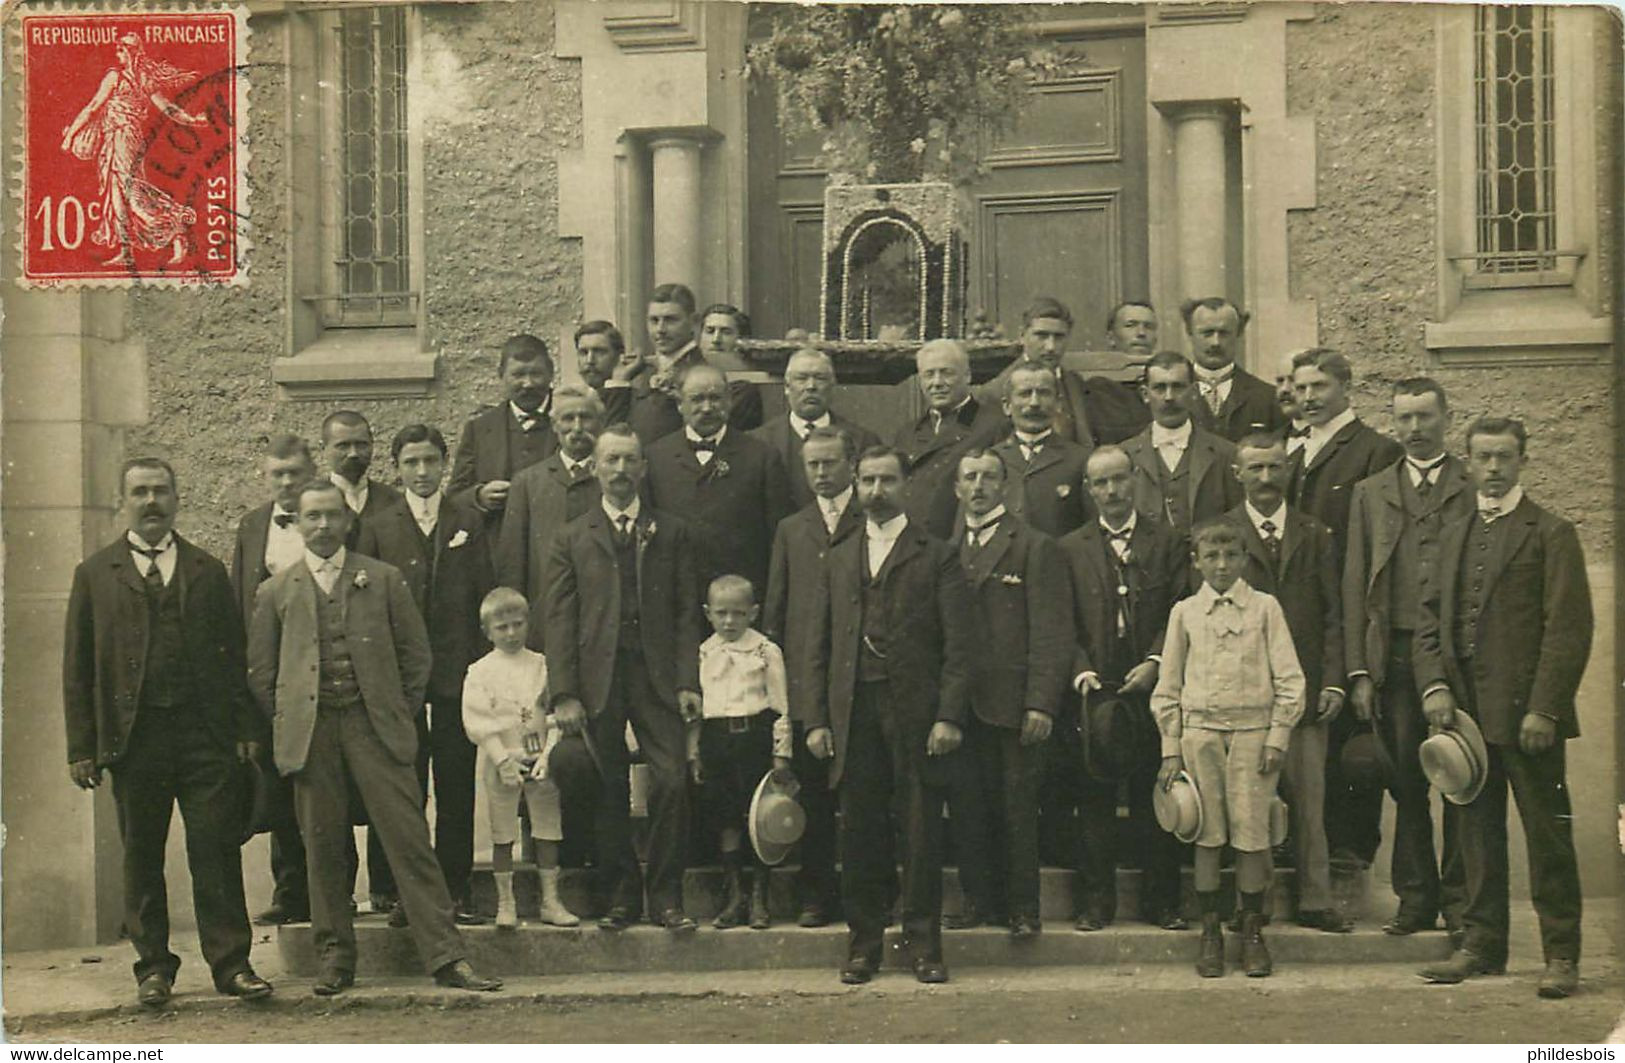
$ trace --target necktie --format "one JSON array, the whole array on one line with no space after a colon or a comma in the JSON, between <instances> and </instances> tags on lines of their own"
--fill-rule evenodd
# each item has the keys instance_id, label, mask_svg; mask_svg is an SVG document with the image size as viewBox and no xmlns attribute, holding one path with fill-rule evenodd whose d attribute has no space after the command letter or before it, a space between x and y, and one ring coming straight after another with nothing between
<instances>
[{"instance_id":1,"label":"necktie","mask_svg":"<svg viewBox=\"0 0 1625 1063\"><path fill-rule=\"evenodd\" d=\"M1437 470L1438 466L1424 467L1412 462L1411 467L1417 474L1419 478L1415 484L1415 488L1419 496L1425 500L1429 497L1433 484L1433 477Z\"/></svg>"},{"instance_id":2,"label":"necktie","mask_svg":"<svg viewBox=\"0 0 1625 1063\"><path fill-rule=\"evenodd\" d=\"M933 435L940 434L944 419L942 413L933 409L930 413L932 424L932 431Z\"/></svg>"},{"instance_id":3,"label":"necktie","mask_svg":"<svg viewBox=\"0 0 1625 1063\"><path fill-rule=\"evenodd\" d=\"M631 541L633 520L629 515L623 514L616 518L616 530L617 540L620 545L625 546Z\"/></svg>"},{"instance_id":4,"label":"necktie","mask_svg":"<svg viewBox=\"0 0 1625 1063\"><path fill-rule=\"evenodd\" d=\"M273 519L277 526L281 528L286 528L293 524L296 518L294 514L288 513L274 513Z\"/></svg>"},{"instance_id":5,"label":"necktie","mask_svg":"<svg viewBox=\"0 0 1625 1063\"><path fill-rule=\"evenodd\" d=\"M143 582L148 594L155 594L163 591L164 583L162 574L158 566L158 557L165 551L155 548L137 548L137 552L147 558L149 563L146 571L143 576Z\"/></svg>"},{"instance_id":6,"label":"necktie","mask_svg":"<svg viewBox=\"0 0 1625 1063\"><path fill-rule=\"evenodd\" d=\"M1234 605L1233 599L1226 595L1221 595L1216 597L1214 602L1215 606L1222 605Z\"/></svg>"},{"instance_id":7,"label":"necktie","mask_svg":"<svg viewBox=\"0 0 1625 1063\"><path fill-rule=\"evenodd\" d=\"M1220 387L1231 378L1229 373L1222 376L1208 380L1198 380L1198 389L1214 416L1217 417L1222 407L1222 401L1220 395Z\"/></svg>"},{"instance_id":8,"label":"necktie","mask_svg":"<svg viewBox=\"0 0 1625 1063\"><path fill-rule=\"evenodd\" d=\"M1289 427L1286 434L1287 439L1298 438L1307 439L1311 430L1311 426L1306 424L1302 427Z\"/></svg>"},{"instance_id":9,"label":"necktie","mask_svg":"<svg viewBox=\"0 0 1625 1063\"><path fill-rule=\"evenodd\" d=\"M1281 543L1276 525L1271 520L1264 520L1259 526L1263 534L1263 541L1274 565L1279 565Z\"/></svg>"},{"instance_id":10,"label":"necktie","mask_svg":"<svg viewBox=\"0 0 1625 1063\"><path fill-rule=\"evenodd\" d=\"M999 523L999 520L993 520L971 529L970 533L974 547L979 548L986 546L990 540Z\"/></svg>"},{"instance_id":11,"label":"necktie","mask_svg":"<svg viewBox=\"0 0 1625 1063\"><path fill-rule=\"evenodd\" d=\"M1481 509L1479 512L1483 523L1487 526L1491 525L1497 519L1502 515L1499 509Z\"/></svg>"},{"instance_id":12,"label":"necktie","mask_svg":"<svg viewBox=\"0 0 1625 1063\"><path fill-rule=\"evenodd\" d=\"M590 458L574 464L567 462L567 471L573 483L578 483L588 478L592 473L592 463Z\"/></svg>"},{"instance_id":13,"label":"necktie","mask_svg":"<svg viewBox=\"0 0 1625 1063\"><path fill-rule=\"evenodd\" d=\"M522 431L526 433L530 433L542 425L542 418L539 416L527 416L519 418L519 424Z\"/></svg>"},{"instance_id":14,"label":"necktie","mask_svg":"<svg viewBox=\"0 0 1625 1063\"><path fill-rule=\"evenodd\" d=\"M1108 531L1107 538L1119 560L1126 562L1128 558L1133 529L1125 528L1117 531Z\"/></svg>"}]
</instances>

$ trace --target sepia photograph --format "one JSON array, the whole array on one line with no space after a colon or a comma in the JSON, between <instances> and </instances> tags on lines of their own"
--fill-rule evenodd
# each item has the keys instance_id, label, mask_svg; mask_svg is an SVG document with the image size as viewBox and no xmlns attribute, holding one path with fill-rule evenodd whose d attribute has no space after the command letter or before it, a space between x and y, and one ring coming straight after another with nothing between
<instances>
[{"instance_id":1,"label":"sepia photograph","mask_svg":"<svg viewBox=\"0 0 1625 1063\"><path fill-rule=\"evenodd\" d=\"M1394 1045L1451 1059L1505 1044L1508 1059L1608 1061L1625 1038L1625 726L1619 610L1625 57L1618 5L1213 0L1151 3L814 3L675 0L6 0L0 7L0 1035L9 1045L120 1046L119 1063L195 1058L212 1045L314 1045L380 1059L432 1044L1140 1044L1162 1060L1211 1043L1284 1059L1283 1045Z\"/></svg>"}]
</instances>

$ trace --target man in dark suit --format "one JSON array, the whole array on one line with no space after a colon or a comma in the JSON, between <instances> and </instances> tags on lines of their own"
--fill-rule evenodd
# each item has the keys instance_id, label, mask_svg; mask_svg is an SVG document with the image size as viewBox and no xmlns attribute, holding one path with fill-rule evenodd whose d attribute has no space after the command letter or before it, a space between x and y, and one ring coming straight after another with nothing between
<instances>
[{"instance_id":1,"label":"man in dark suit","mask_svg":"<svg viewBox=\"0 0 1625 1063\"><path fill-rule=\"evenodd\" d=\"M1194 360L1197 391L1191 408L1198 425L1232 442L1254 431L1278 431L1286 423L1276 401L1274 387L1236 365L1245 327L1251 315L1220 296L1188 300L1180 307Z\"/></svg>"},{"instance_id":2,"label":"man in dark suit","mask_svg":"<svg viewBox=\"0 0 1625 1063\"><path fill-rule=\"evenodd\" d=\"M179 496L173 468L159 458L127 461L121 471L119 503L127 531L76 567L69 599L64 642L63 687L69 777L80 789L94 789L109 768L123 852L124 928L138 954L134 969L141 1004L159 1008L169 1000L181 959L169 951L169 920L164 868L166 842L174 806L181 808L200 944L218 992L246 999L264 998L273 990L249 965L251 935L240 872L242 764L256 757L266 730L243 685L244 639L241 617L223 564L172 532Z\"/></svg>"},{"instance_id":3,"label":"man in dark suit","mask_svg":"<svg viewBox=\"0 0 1625 1063\"><path fill-rule=\"evenodd\" d=\"M621 332L611 321L595 319L583 323L576 328L573 337L577 358L577 367L582 383L601 396L616 367L625 355L625 343Z\"/></svg>"},{"instance_id":4,"label":"man in dark suit","mask_svg":"<svg viewBox=\"0 0 1625 1063\"><path fill-rule=\"evenodd\" d=\"M1171 526L1178 534L1187 538L1193 526L1222 515L1241 501L1242 493L1233 472L1233 444L1196 424L1190 411L1199 403L1194 394L1194 369L1189 360L1175 352L1160 352L1147 363L1144 389L1153 415L1153 423L1123 446L1134 467L1135 509Z\"/></svg>"},{"instance_id":5,"label":"man in dark suit","mask_svg":"<svg viewBox=\"0 0 1625 1063\"><path fill-rule=\"evenodd\" d=\"M338 410L324 418L321 433L324 454L332 482L340 487L347 505L356 518L351 525L351 539L346 545L353 548L366 521L400 501L400 492L392 486L368 476L372 458L373 442L370 424L364 416L354 410Z\"/></svg>"},{"instance_id":6,"label":"man in dark suit","mask_svg":"<svg viewBox=\"0 0 1625 1063\"><path fill-rule=\"evenodd\" d=\"M683 420L677 404L677 389L689 367L707 364L694 337L697 325L696 302L692 290L681 284L658 285L649 295L646 321L653 354L621 360L603 391L607 423L629 422L646 446L682 428ZM763 424L762 400L754 384L737 380L728 385L729 403L726 421L736 431L747 432Z\"/></svg>"},{"instance_id":7,"label":"man in dark suit","mask_svg":"<svg viewBox=\"0 0 1625 1063\"><path fill-rule=\"evenodd\" d=\"M461 708L463 678L468 666L490 649L479 622L480 603L494 584L482 515L470 506L452 501L441 488L449 454L442 434L434 427L415 423L399 430L391 444L391 453L405 492L401 501L365 525L356 552L390 563L401 572L428 630L433 659L427 689L427 717L419 717L417 771L420 788L426 790L431 770L435 800L434 848L443 875L457 905L455 919L461 925L479 925L485 920L474 912L469 886L473 860L475 749L463 728ZM391 925L402 926L408 915L399 906L391 915Z\"/></svg>"},{"instance_id":8,"label":"man in dark suit","mask_svg":"<svg viewBox=\"0 0 1625 1063\"><path fill-rule=\"evenodd\" d=\"M303 560L304 542L294 522L299 488L316 476L315 464L306 442L296 435L284 434L269 440L263 464L273 499L246 514L239 523L231 564L231 582L240 606L240 622L246 628L251 623L259 584L278 572ZM309 921L308 878L304 847L294 810L291 783L279 776L270 783L270 865L274 882L271 905L254 918L261 926ZM348 850L353 884L357 856L352 835Z\"/></svg>"},{"instance_id":9,"label":"man in dark suit","mask_svg":"<svg viewBox=\"0 0 1625 1063\"><path fill-rule=\"evenodd\" d=\"M629 426L611 424L597 439L593 468L603 494L599 504L569 523L554 538L546 569L550 695L556 722L565 736L553 758L560 787L594 797L598 866L611 901L599 929L622 931L642 916L644 885L630 835L628 757L624 734L629 721L653 778L649 800L649 902L659 924L675 932L692 933L698 924L684 912L682 886L689 835L685 723L700 716L698 665L702 587L690 534L683 520L643 504L638 493L646 469L641 443Z\"/></svg>"},{"instance_id":10,"label":"man in dark suit","mask_svg":"<svg viewBox=\"0 0 1625 1063\"><path fill-rule=\"evenodd\" d=\"M805 825L800 844L797 886L800 907L799 926L827 926L839 905L839 886L835 871L836 799L829 785L827 767L814 760L805 740L813 695L809 688L814 641L824 609L824 571L831 548L861 528L863 519L852 488L856 453L852 438L843 428L827 426L811 429L799 450L805 477L816 500L781 521L776 529L763 612L763 633L781 647L785 659L794 748L792 768L801 787L799 799L805 813Z\"/></svg>"},{"instance_id":11,"label":"man in dark suit","mask_svg":"<svg viewBox=\"0 0 1625 1063\"><path fill-rule=\"evenodd\" d=\"M1397 462L1405 453L1400 444L1363 424L1351 409L1349 392L1353 371L1345 355L1320 347L1298 352L1292 359L1294 390L1310 430L1302 445L1291 454L1292 479L1288 497L1294 508L1320 521L1332 531L1338 573L1344 568L1350 508L1356 484ZM1330 733L1326 809L1328 839L1334 862L1368 868L1380 843L1381 791L1351 786L1341 771L1342 744L1364 727L1351 713L1336 720Z\"/></svg>"},{"instance_id":12,"label":"man in dark suit","mask_svg":"<svg viewBox=\"0 0 1625 1063\"><path fill-rule=\"evenodd\" d=\"M430 648L424 622L399 569L344 547L353 517L337 485L314 482L303 487L298 500L298 525L306 543L306 556L262 585L249 640L249 685L261 709L274 719L274 758L278 771L293 778L296 810L307 845L314 939L320 970L312 990L320 996L338 995L353 985L357 955L353 923L348 904L342 837L350 833L348 794L353 785L398 875L400 894L422 959L440 985L473 990L499 989L500 981L479 976L470 966L453 919L453 904L435 857L422 811L423 794L414 772L418 743L417 725L430 672Z\"/></svg>"},{"instance_id":13,"label":"man in dark suit","mask_svg":"<svg viewBox=\"0 0 1625 1063\"><path fill-rule=\"evenodd\" d=\"M952 486L959 456L973 446L989 446L1003 436L1007 429L1003 412L995 402L983 401L971 392L969 352L961 340L941 339L926 342L916 354L916 379L928 409L922 416L897 428L892 446L904 456L910 470L906 480L905 510L911 523L931 536L945 541L953 534L957 502Z\"/></svg>"},{"instance_id":14,"label":"man in dark suit","mask_svg":"<svg viewBox=\"0 0 1625 1063\"><path fill-rule=\"evenodd\" d=\"M1406 458L1356 485L1351 506L1342 592L1351 708L1357 718L1379 728L1395 762L1392 790L1396 807L1391 882L1399 907L1383 930L1397 936L1434 928L1440 913L1451 931L1460 927L1463 885L1457 833L1458 806L1444 802L1443 850L1436 855L1429 785L1417 754L1428 732L1414 680L1413 645L1424 602L1438 587L1442 527L1472 515L1476 500L1463 463L1444 451L1451 415L1443 388L1433 380L1420 376L1394 384L1393 418Z\"/></svg>"},{"instance_id":15,"label":"man in dark suit","mask_svg":"<svg viewBox=\"0 0 1625 1063\"><path fill-rule=\"evenodd\" d=\"M1325 781L1329 724L1341 713L1346 693L1340 583L1330 532L1324 525L1284 503L1289 467L1284 442L1275 434L1253 433L1236 444L1235 470L1247 498L1227 515L1240 534L1245 553L1241 575L1252 588L1272 595L1280 602L1305 678L1309 701L1285 751L1281 776L1291 813L1290 835L1294 842L1298 924L1336 933L1350 932L1353 923L1336 908L1331 887L1329 857L1324 821Z\"/></svg>"},{"instance_id":16,"label":"man in dark suit","mask_svg":"<svg viewBox=\"0 0 1625 1063\"><path fill-rule=\"evenodd\" d=\"M1109 781L1089 776L1084 765L1081 704L1075 699L1057 720L1044 799L1047 813L1065 818L1077 807L1082 831L1068 856L1080 878L1076 928L1096 932L1112 922L1116 913L1116 872L1126 848L1137 853L1144 873L1139 900L1142 919L1170 930L1186 929L1181 910L1180 866L1183 848L1173 835L1158 829L1150 806L1160 755L1148 701L1158 677L1164 631L1171 607L1189 591L1189 551L1182 536L1150 515L1135 510L1134 467L1121 447L1105 446L1092 453L1086 469L1088 488L1100 516L1059 540L1069 577L1075 635L1071 687L1076 696L1086 699L1092 691L1113 691L1145 716L1142 738L1111 736L1133 746L1121 758L1136 765L1126 778ZM1119 830L1118 808L1128 810L1126 836Z\"/></svg>"},{"instance_id":17,"label":"man in dark suit","mask_svg":"<svg viewBox=\"0 0 1625 1063\"><path fill-rule=\"evenodd\" d=\"M834 427L848 433L858 454L879 442L878 437L863 427L833 412L829 405L837 382L833 363L826 353L811 348L803 348L790 356L784 372L784 389L787 402L787 412L753 430L750 435L777 451L788 473L791 509L800 510L810 504L815 496L801 458L801 450L809 433L818 427Z\"/></svg>"},{"instance_id":18,"label":"man in dark suit","mask_svg":"<svg viewBox=\"0 0 1625 1063\"><path fill-rule=\"evenodd\" d=\"M1526 459L1527 434L1520 421L1483 417L1467 430L1467 464L1477 489L1477 514L1451 522L1443 531L1437 592L1426 601L1415 644L1416 681L1431 730L1451 728L1458 707L1476 720L1488 746L1487 775L1481 792L1461 809L1460 836L1466 883L1463 943L1449 960L1423 969L1422 977L1443 984L1505 969L1509 915L1506 795L1511 786L1528 848L1532 896L1540 928L1546 968L1537 991L1544 998L1567 998L1578 986L1581 896L1566 775L1565 741L1578 736L1575 696L1587 664L1593 629L1593 613L1581 546L1574 526L1529 500L1518 481Z\"/></svg>"},{"instance_id":19,"label":"man in dark suit","mask_svg":"<svg viewBox=\"0 0 1625 1063\"><path fill-rule=\"evenodd\" d=\"M551 391L555 368L545 341L522 333L506 340L500 350L498 369L505 393L505 402L482 411L466 422L459 436L447 493L457 502L474 507L486 514L489 548L494 546L513 476L555 452L558 444L551 418Z\"/></svg>"},{"instance_id":20,"label":"man in dark suit","mask_svg":"<svg viewBox=\"0 0 1625 1063\"><path fill-rule=\"evenodd\" d=\"M553 392L553 424L559 440L559 451L514 476L504 511L496 564L497 582L525 594L531 613L528 638L530 648L543 651L545 639L545 567L553 538L563 526L598 503L599 487L593 474L592 452L603 426L604 407L597 394L584 386L560 385Z\"/></svg>"},{"instance_id":21,"label":"man in dark suit","mask_svg":"<svg viewBox=\"0 0 1625 1063\"><path fill-rule=\"evenodd\" d=\"M842 903L850 930L841 981L854 985L870 981L878 968L892 897L897 842L902 848L902 923L905 947L917 979L931 984L948 980L941 949L941 809L944 775L952 768L939 762L958 748L969 707L968 659L972 651L971 601L955 550L918 527L903 509L908 464L902 453L879 446L859 457L856 489L866 516L864 528L831 548L825 578L827 609L821 609L807 688L811 695L806 744L817 759L830 761L830 781L841 803Z\"/></svg>"},{"instance_id":22,"label":"man in dark suit","mask_svg":"<svg viewBox=\"0 0 1625 1063\"><path fill-rule=\"evenodd\" d=\"M1106 345L1108 349L1120 351L1137 358L1148 358L1156 351L1159 325L1155 309L1147 300L1129 299L1117 303L1109 313L1105 323Z\"/></svg>"},{"instance_id":23,"label":"man in dark suit","mask_svg":"<svg viewBox=\"0 0 1625 1063\"><path fill-rule=\"evenodd\" d=\"M1058 399L1053 430L1064 439L1088 449L1107 443L1119 443L1137 434L1150 420L1142 399L1128 386L1103 376L1085 378L1081 373L1063 368L1062 361L1074 324L1070 308L1051 296L1037 296L1023 313L1022 352L1015 361L981 391L981 398L994 405L1006 394L1006 380L1015 366L1036 363L1051 371L1056 382Z\"/></svg>"},{"instance_id":24,"label":"man in dark suit","mask_svg":"<svg viewBox=\"0 0 1625 1063\"><path fill-rule=\"evenodd\" d=\"M733 573L751 579L759 596L764 593L773 536L779 521L790 513L788 476L778 453L767 445L727 425L728 385L722 370L700 364L685 373L678 394L684 428L647 447L648 494L651 504L660 510L684 515L697 539L702 586L718 575Z\"/></svg>"},{"instance_id":25,"label":"man in dark suit","mask_svg":"<svg viewBox=\"0 0 1625 1063\"><path fill-rule=\"evenodd\" d=\"M1044 749L1066 688L1068 659L1073 645L1071 611L1064 564L1053 539L1029 527L1005 508L1006 470L996 450L975 447L961 457L955 487L964 512L964 526L954 540L973 602L974 650L970 657L971 705L960 762L951 783L948 800L956 860L965 897L960 914L947 920L949 928L964 928L1007 918L1012 939L1031 939L1040 933L1038 853L1038 788L1042 778Z\"/></svg>"},{"instance_id":26,"label":"man in dark suit","mask_svg":"<svg viewBox=\"0 0 1625 1063\"><path fill-rule=\"evenodd\" d=\"M1091 449L1062 437L1053 427L1060 398L1055 375L1039 364L1018 365L1007 377L1003 408L1013 424L1013 433L994 448L1011 476L1004 494L1004 504L1013 517L1055 539L1077 528L1094 515L1082 474Z\"/></svg>"}]
</instances>

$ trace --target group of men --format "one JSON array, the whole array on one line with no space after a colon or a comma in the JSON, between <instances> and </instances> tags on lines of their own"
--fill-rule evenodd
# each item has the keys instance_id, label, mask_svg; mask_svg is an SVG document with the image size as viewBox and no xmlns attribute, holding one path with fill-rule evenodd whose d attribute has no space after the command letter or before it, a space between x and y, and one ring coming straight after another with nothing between
<instances>
[{"instance_id":1,"label":"group of men","mask_svg":"<svg viewBox=\"0 0 1625 1063\"><path fill-rule=\"evenodd\" d=\"M461 729L461 674L485 650L478 604L498 584L527 596L533 647L547 654L550 709L563 735L551 763L568 807L586 809L611 932L652 915L676 933L695 929L681 895L690 834L683 718L698 713L702 591L719 574L744 575L762 606L762 631L784 650L804 829L797 880L801 926L849 923L844 982L872 979L895 910L916 978L946 980L941 929L1003 922L1018 941L1037 936L1040 851L1078 870L1076 929L1098 931L1116 918L1116 868L1135 854L1143 918L1181 930L1181 845L1152 822L1160 743L1148 709L1169 610L1193 589L1188 534L1208 520L1235 522L1247 546L1246 581L1280 599L1310 691L1284 765L1299 922L1333 932L1350 929L1330 890L1333 858L1369 866L1377 850L1382 789L1342 775L1343 745L1372 733L1393 763L1395 935L1434 928L1441 914L1459 949L1427 977L1452 982L1505 965L1507 910L1505 790L1509 782L1525 821L1552 994L1564 996L1577 976L1579 895L1561 757L1589 644L1590 604L1575 530L1521 495L1526 434L1516 421L1480 419L1468 433L1466 463L1444 451L1451 415L1442 387L1421 377L1394 386L1395 442L1362 423L1350 408L1351 363L1328 349L1299 351L1282 392L1236 365L1247 314L1220 297L1181 307L1192 358L1159 349L1154 308L1125 302L1107 320L1107 342L1145 364L1139 388L1062 365L1075 322L1062 302L1041 296L1026 309L1017 360L979 389L959 340L927 341L915 359L924 412L896 428L889 445L832 409L835 363L812 346L793 353L784 370L785 413L764 419L760 392L724 373L749 322L731 305L699 311L689 289L668 283L648 299L649 355L630 350L611 322L585 322L574 335L581 384L558 384L546 343L524 334L502 345L498 368L506 399L465 424L453 455L434 426L403 427L389 448L402 489L371 477L373 434L360 413L337 411L322 426L326 478L297 436L272 438L264 460L271 500L242 520L230 572L171 532L179 488L163 461L132 461L120 486L129 533L79 567L70 606L66 676L70 775L87 787L111 767L125 841L126 918L144 1002L166 1000L178 961L168 952L161 845L175 800L185 816L203 946L222 992L269 993L249 967L236 826L223 813L237 761L256 763L268 734L282 785L271 843L275 896L264 922L313 921L322 968L317 993L341 993L355 977L353 820L366 820L372 907L413 930L427 966L447 985L495 988L465 963L456 925L482 921L471 905L475 752ZM1492 751L1482 795L1447 812L1444 853L1436 853L1420 742L1453 724L1457 706L1478 718ZM647 884L629 832L628 728L650 778ZM943 919L944 807L965 903ZM421 808L431 779L436 807L432 846ZM181 660L209 662L182 683Z\"/></svg>"}]
</instances>

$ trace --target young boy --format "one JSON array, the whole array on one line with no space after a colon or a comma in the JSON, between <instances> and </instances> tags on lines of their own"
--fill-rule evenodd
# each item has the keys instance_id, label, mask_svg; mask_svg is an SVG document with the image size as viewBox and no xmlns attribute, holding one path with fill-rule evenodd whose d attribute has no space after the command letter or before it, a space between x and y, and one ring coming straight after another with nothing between
<instances>
[{"instance_id":1,"label":"young boy","mask_svg":"<svg viewBox=\"0 0 1625 1063\"><path fill-rule=\"evenodd\" d=\"M1157 784L1167 789L1182 770L1191 773L1202 805L1202 827L1196 839L1195 880L1203 925L1196 971L1203 978L1223 975L1223 942L1218 905L1222 847L1231 846L1242 911L1242 964L1249 977L1268 977L1273 967L1261 933L1264 893L1271 876L1269 810L1291 734L1304 709L1305 682L1280 603L1238 577L1245 561L1239 529L1222 518L1198 526L1193 533L1193 559L1204 584L1194 595L1175 604L1169 618L1159 679L1150 703L1162 736L1163 757Z\"/></svg>"},{"instance_id":2,"label":"young boy","mask_svg":"<svg viewBox=\"0 0 1625 1063\"><path fill-rule=\"evenodd\" d=\"M738 575L721 575L709 584L705 612L715 632L699 648L699 670L703 706L701 719L689 725L688 754L693 779L702 785L702 807L708 826L717 831L726 873L726 897L713 925L721 930L745 923L748 907L741 880L745 859L745 822L753 792L768 769L788 773L791 753L786 674L781 649L752 627L759 613L750 580ZM752 859L752 881L747 915L753 929L769 928L768 869Z\"/></svg>"},{"instance_id":3,"label":"young boy","mask_svg":"<svg viewBox=\"0 0 1625 1063\"><path fill-rule=\"evenodd\" d=\"M478 780L486 795L493 849L493 865L497 896L497 927L515 928L517 915L513 891L513 847L518 835L518 803L522 796L528 808L542 887L541 921L558 926L576 926L580 920L562 903L559 893L559 847L562 835L559 791L547 774L548 759L560 735L542 708L546 705L547 667L543 655L526 647L529 607L525 597L512 588L498 587L484 596L479 613L481 624L494 649L468 667L463 690L463 722L469 740L479 748Z\"/></svg>"}]
</instances>

